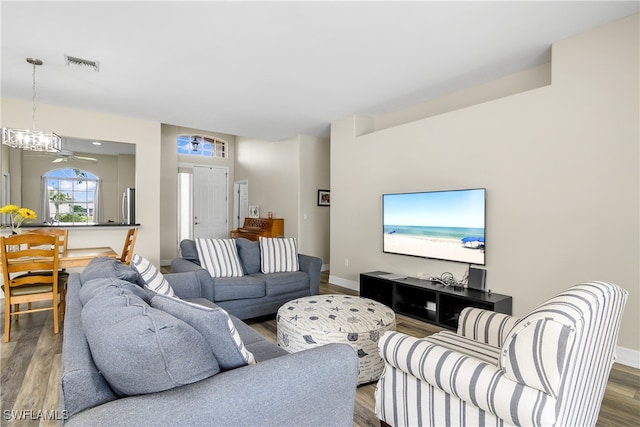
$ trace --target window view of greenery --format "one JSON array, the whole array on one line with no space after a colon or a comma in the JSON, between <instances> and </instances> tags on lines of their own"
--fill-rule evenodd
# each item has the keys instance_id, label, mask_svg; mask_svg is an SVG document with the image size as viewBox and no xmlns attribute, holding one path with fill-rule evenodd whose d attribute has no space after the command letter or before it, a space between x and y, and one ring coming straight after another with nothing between
<instances>
[{"instance_id":1,"label":"window view of greenery","mask_svg":"<svg viewBox=\"0 0 640 427\"><path fill-rule=\"evenodd\" d=\"M70 223L81 224L94 222L95 199L98 177L89 172L78 169L66 168L52 171L45 175L48 194L49 206L49 223Z\"/></svg>"}]
</instances>

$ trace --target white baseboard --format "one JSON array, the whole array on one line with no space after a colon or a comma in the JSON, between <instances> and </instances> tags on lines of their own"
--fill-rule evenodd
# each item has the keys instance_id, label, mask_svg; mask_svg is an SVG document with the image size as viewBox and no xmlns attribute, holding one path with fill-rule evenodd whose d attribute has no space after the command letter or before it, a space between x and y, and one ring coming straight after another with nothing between
<instances>
[{"instance_id":1,"label":"white baseboard","mask_svg":"<svg viewBox=\"0 0 640 427\"><path fill-rule=\"evenodd\" d=\"M330 264L323 264L321 267L321 272L328 271L330 270Z\"/></svg>"},{"instance_id":2,"label":"white baseboard","mask_svg":"<svg viewBox=\"0 0 640 427\"><path fill-rule=\"evenodd\" d=\"M329 275L329 280L328 278L329 283L347 288L355 291L359 291L359 282L357 281L353 281L345 279L342 278L337 276Z\"/></svg>"},{"instance_id":3,"label":"white baseboard","mask_svg":"<svg viewBox=\"0 0 640 427\"><path fill-rule=\"evenodd\" d=\"M619 346L616 346L616 357L615 362L637 369L640 369L640 351L635 350ZM329 275L329 283L347 288L352 290L359 291L359 282L345 279L337 276Z\"/></svg>"},{"instance_id":4,"label":"white baseboard","mask_svg":"<svg viewBox=\"0 0 640 427\"><path fill-rule=\"evenodd\" d=\"M169 260L161 260L160 263L161 266L170 266L171 264L171 259L167 259Z\"/></svg>"},{"instance_id":5,"label":"white baseboard","mask_svg":"<svg viewBox=\"0 0 640 427\"><path fill-rule=\"evenodd\" d=\"M640 369L640 351L635 350L619 346L616 346L616 358L615 362L637 369Z\"/></svg>"}]
</instances>

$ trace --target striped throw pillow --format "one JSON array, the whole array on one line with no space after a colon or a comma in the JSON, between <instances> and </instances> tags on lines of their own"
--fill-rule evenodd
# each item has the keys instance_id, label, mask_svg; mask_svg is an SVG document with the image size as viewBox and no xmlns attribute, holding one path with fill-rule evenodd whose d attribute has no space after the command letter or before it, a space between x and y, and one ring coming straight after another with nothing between
<instances>
[{"instance_id":1,"label":"striped throw pillow","mask_svg":"<svg viewBox=\"0 0 640 427\"><path fill-rule=\"evenodd\" d=\"M268 238L260 237L259 240L261 255L261 272L266 273L291 272L299 270L299 265L297 243L296 238Z\"/></svg>"},{"instance_id":2,"label":"striped throw pillow","mask_svg":"<svg viewBox=\"0 0 640 427\"><path fill-rule=\"evenodd\" d=\"M131 265L140 275L146 286L148 288L159 294L171 297L176 297L175 293L168 282L159 270L146 259L134 253L131 264Z\"/></svg>"},{"instance_id":3,"label":"striped throw pillow","mask_svg":"<svg viewBox=\"0 0 640 427\"><path fill-rule=\"evenodd\" d=\"M239 277L244 275L238 254L235 239L218 239L196 238L196 247L200 261L202 267L206 269L213 278L228 277Z\"/></svg>"}]
</instances>

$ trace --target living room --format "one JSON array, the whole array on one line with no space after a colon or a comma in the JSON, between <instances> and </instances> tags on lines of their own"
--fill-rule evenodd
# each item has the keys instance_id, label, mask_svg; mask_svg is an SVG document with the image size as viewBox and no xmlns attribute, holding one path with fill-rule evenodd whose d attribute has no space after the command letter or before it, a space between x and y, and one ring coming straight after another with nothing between
<instances>
[{"instance_id":1,"label":"living room","mask_svg":"<svg viewBox=\"0 0 640 427\"><path fill-rule=\"evenodd\" d=\"M633 302L640 291L638 275L637 206L637 121L633 111L637 104L633 38L634 16L627 19L554 44L552 64L521 73L516 87L538 86L546 74L552 84L509 96L375 131L375 121L384 123L385 115L374 119L356 116L333 122L330 147L322 139L302 136L287 141L263 143L262 151L281 150L282 146L317 150L330 157L332 207L315 207L315 188L326 186L328 177L319 177L315 183L295 182L289 194L301 194L275 206L257 199L254 203L287 214L287 233L300 238L302 248L331 265L331 283L356 288L359 273L378 269L414 276L419 271L436 275L449 271L462 278L466 265L382 254L381 242L381 197L382 193L487 187L487 229L493 244L487 256L487 286L493 291L514 297L514 314L526 312L541 300L541 292L548 295L571 284L594 278L625 284ZM177 161L174 150L157 150L168 126L148 121L44 104L38 106L38 124L64 135L136 143L138 203L141 228L137 249L155 263L174 257L168 248L176 249L174 216L162 208L176 196L162 185L175 174L164 172ZM323 254L323 248L295 232L304 212L331 215L329 261ZM640 346L635 326L640 322L638 311L626 311L621 333L619 358L635 366ZM301 178L313 162L319 169L323 158L316 154L305 157L277 158L261 169L289 169L288 175ZM3 123L28 129L31 103L3 97ZM78 237L87 245L120 247L121 236L110 237L106 232L77 230ZM508 77L474 90L495 93L505 93L502 84L515 86ZM592 48L608 41L614 34L621 38L616 49L627 48L629 54L621 55L605 46L599 51ZM255 139L236 137L236 157L241 160L243 150L256 147ZM260 179L259 188L282 188L282 181L268 174ZM448 97L423 105L424 111L443 111L437 106L452 104ZM325 236L330 232L325 217L314 221ZM473 89L469 89L467 99L478 99ZM590 105L593 116L580 116ZM148 168L152 164L161 164L162 168ZM616 61L617 66L599 67ZM305 192L297 192L298 185L305 187ZM236 180L247 176L236 172ZM296 206L290 211L285 202ZM574 57L582 54L581 63ZM237 161L236 170L244 167Z\"/></svg>"},{"instance_id":2,"label":"living room","mask_svg":"<svg viewBox=\"0 0 640 427\"><path fill-rule=\"evenodd\" d=\"M233 138L233 180L249 179L251 203L285 216L288 235L300 238L301 251L321 257L330 270L329 283L357 290L359 273L378 269L414 277L420 272L436 275L448 272L461 279L468 265L387 254L382 252L381 197L385 193L486 187L487 191L487 289L513 297L513 315L525 314L540 302L571 285L589 280L607 280L621 285L631 293L618 340L618 362L640 369L639 309L640 291L640 198L638 69L638 14L554 43L549 63L426 102L374 117L355 114L332 121L330 139L302 135L275 142L220 133L213 129L180 128L153 121L56 105L38 104L38 126L68 136L136 144L136 187L138 192L140 232L135 249L156 264L176 256L174 213L165 208L176 200L171 188L178 159L170 145L178 131L200 131ZM28 101L2 97L2 126L30 128L32 104ZM285 172L289 186L282 191L282 175L258 175L242 161L244 154L263 149L262 157L270 160L260 170ZM78 230L76 236L88 245L119 247L121 240L102 231ZM319 188L331 189L331 208L316 206L315 191ZM4 172L8 158L4 146L0 158ZM319 168L308 181L310 167ZM284 191L293 197L279 199ZM269 195L268 188L280 189Z\"/></svg>"}]
</instances>

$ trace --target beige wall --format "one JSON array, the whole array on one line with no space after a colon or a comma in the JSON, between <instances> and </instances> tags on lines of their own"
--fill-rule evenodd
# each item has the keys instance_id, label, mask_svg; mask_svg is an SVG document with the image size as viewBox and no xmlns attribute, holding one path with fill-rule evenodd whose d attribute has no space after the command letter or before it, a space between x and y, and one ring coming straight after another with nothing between
<instances>
[{"instance_id":1,"label":"beige wall","mask_svg":"<svg viewBox=\"0 0 640 427\"><path fill-rule=\"evenodd\" d=\"M247 179L249 191L249 205L259 205L261 217L266 217L269 210L276 217L285 219L285 236L298 238L299 252L323 258L324 264L328 263L329 249L328 237L329 233L328 208L316 206L317 189L328 189L329 181L329 142L325 139L303 136L298 136L282 141L272 142L241 137L237 137L235 181Z\"/></svg>"},{"instance_id":2,"label":"beige wall","mask_svg":"<svg viewBox=\"0 0 640 427\"><path fill-rule=\"evenodd\" d=\"M44 130L52 130L62 136L85 139L95 139L136 144L136 177L135 182L138 210L136 219L141 225L136 244L136 251L158 266L160 255L160 174L160 167L152 167L160 164L160 123L44 104L38 104L37 128ZM71 230L68 246L110 246L119 252L122 248L126 231L120 228L85 228ZM32 102L2 98L2 127L31 128Z\"/></svg>"},{"instance_id":3,"label":"beige wall","mask_svg":"<svg viewBox=\"0 0 640 427\"><path fill-rule=\"evenodd\" d=\"M249 205L259 205L261 217L267 217L268 211L272 211L274 218L284 218L285 236L298 238L298 226L299 160L299 150L298 137L276 142L271 142L242 137L237 137L235 180L247 180L249 191Z\"/></svg>"},{"instance_id":4,"label":"beige wall","mask_svg":"<svg viewBox=\"0 0 640 427\"><path fill-rule=\"evenodd\" d=\"M419 271L436 275L448 271L461 278L468 265L381 253L381 194L391 192L487 187L487 287L495 292L513 295L513 314L522 316L539 303L572 284L588 280L608 280L619 284L631 292L618 344L629 352L618 356L632 358L638 366L640 310L640 195L638 14L553 45L551 85L377 131L374 119L352 115L331 125L331 282L356 287L361 271L382 270L414 276Z\"/></svg>"},{"instance_id":5,"label":"beige wall","mask_svg":"<svg viewBox=\"0 0 640 427\"><path fill-rule=\"evenodd\" d=\"M299 221L299 252L320 257L327 268L330 260L330 207L317 206L317 195L319 189L330 190L330 143L328 139L318 138L307 136L300 136L300 172Z\"/></svg>"}]
</instances>

